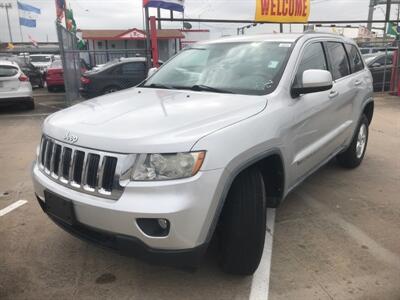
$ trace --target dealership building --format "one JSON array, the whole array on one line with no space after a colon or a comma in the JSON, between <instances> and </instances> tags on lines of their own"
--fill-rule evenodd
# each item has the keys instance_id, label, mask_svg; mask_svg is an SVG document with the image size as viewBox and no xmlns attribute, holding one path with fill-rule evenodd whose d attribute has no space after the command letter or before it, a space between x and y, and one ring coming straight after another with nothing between
<instances>
[{"instance_id":1,"label":"dealership building","mask_svg":"<svg viewBox=\"0 0 400 300\"><path fill-rule=\"evenodd\" d=\"M117 57L144 56L146 45L146 32L136 28L126 30L104 29L81 29L77 31L81 37L86 43L87 50L89 50L89 60L92 65L101 64ZM166 60L173 55L186 46L200 41L209 39L210 30L204 29L195 30L181 29L157 29L157 35L159 56L161 60Z\"/></svg>"}]
</instances>

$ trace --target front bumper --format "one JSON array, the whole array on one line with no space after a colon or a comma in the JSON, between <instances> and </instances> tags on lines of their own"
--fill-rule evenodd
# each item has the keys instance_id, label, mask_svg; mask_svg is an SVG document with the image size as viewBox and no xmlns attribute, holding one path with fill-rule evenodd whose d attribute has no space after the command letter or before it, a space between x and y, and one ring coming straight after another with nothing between
<instances>
[{"instance_id":1,"label":"front bumper","mask_svg":"<svg viewBox=\"0 0 400 300\"><path fill-rule=\"evenodd\" d=\"M207 244L205 243L197 247L191 249L177 250L162 250L149 247L138 238L109 232L92 228L83 224L79 223L72 225L62 222L50 215L48 215L51 220L61 228L68 232L72 235L83 240L91 242L97 245L117 251L121 254L135 257L149 262L153 264L161 264L182 267L197 267L199 264L207 248ZM39 204L46 214L46 203L37 197Z\"/></svg>"},{"instance_id":2,"label":"front bumper","mask_svg":"<svg viewBox=\"0 0 400 300\"><path fill-rule=\"evenodd\" d=\"M153 182L132 182L127 185L121 197L116 201L82 193L56 183L42 173L35 162L32 169L32 174L35 192L41 204L45 206L44 191L48 190L72 201L74 205L75 216L79 224L85 227L90 228L96 232L105 232L120 239L130 239L138 241L146 248L156 251L189 252L202 246L208 242L208 235L219 200L216 191L223 171L222 169L200 172L195 176L187 179ZM167 236L159 237L149 236L142 231L136 222L137 218L164 218L170 222L170 230Z\"/></svg>"}]
</instances>

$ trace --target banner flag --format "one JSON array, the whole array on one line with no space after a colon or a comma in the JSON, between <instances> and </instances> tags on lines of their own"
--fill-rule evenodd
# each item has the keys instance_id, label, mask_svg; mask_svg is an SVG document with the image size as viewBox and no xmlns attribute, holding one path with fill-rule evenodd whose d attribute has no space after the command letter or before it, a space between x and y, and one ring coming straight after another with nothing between
<instances>
[{"instance_id":1,"label":"banner flag","mask_svg":"<svg viewBox=\"0 0 400 300\"><path fill-rule=\"evenodd\" d=\"M174 11L183 12L184 10L184 0L143 0L143 6L146 7L152 7L165 9Z\"/></svg>"},{"instance_id":2,"label":"banner flag","mask_svg":"<svg viewBox=\"0 0 400 300\"><path fill-rule=\"evenodd\" d=\"M303 23L307 22L309 17L310 11L310 0L256 0L256 12L255 21L275 22L280 23Z\"/></svg>"},{"instance_id":3,"label":"banner flag","mask_svg":"<svg viewBox=\"0 0 400 300\"><path fill-rule=\"evenodd\" d=\"M29 19L21 17L20 16L19 21L20 25L22 26L34 28L36 27L36 20L33 19Z\"/></svg>"},{"instance_id":4,"label":"banner flag","mask_svg":"<svg viewBox=\"0 0 400 300\"><path fill-rule=\"evenodd\" d=\"M41 10L38 8L28 4L25 4L21 2L17 1L18 9L30 12L35 12L33 13L41 14Z\"/></svg>"},{"instance_id":5,"label":"banner flag","mask_svg":"<svg viewBox=\"0 0 400 300\"><path fill-rule=\"evenodd\" d=\"M34 39L31 37L32 36L28 34L28 37L32 44L37 48L38 48L38 42Z\"/></svg>"},{"instance_id":6,"label":"banner flag","mask_svg":"<svg viewBox=\"0 0 400 300\"><path fill-rule=\"evenodd\" d=\"M64 16L64 13L66 9L66 5L65 0L55 0L56 8L56 21L60 23Z\"/></svg>"}]
</instances>

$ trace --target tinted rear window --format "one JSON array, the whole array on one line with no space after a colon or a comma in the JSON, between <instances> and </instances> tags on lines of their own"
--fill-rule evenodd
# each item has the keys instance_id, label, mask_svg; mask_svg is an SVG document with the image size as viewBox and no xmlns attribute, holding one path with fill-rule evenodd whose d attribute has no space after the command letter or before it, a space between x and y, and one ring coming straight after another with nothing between
<instances>
[{"instance_id":1,"label":"tinted rear window","mask_svg":"<svg viewBox=\"0 0 400 300\"><path fill-rule=\"evenodd\" d=\"M18 69L14 67L10 66L0 66L0 77L9 77L14 76L18 73Z\"/></svg>"},{"instance_id":2,"label":"tinted rear window","mask_svg":"<svg viewBox=\"0 0 400 300\"><path fill-rule=\"evenodd\" d=\"M344 77L350 74L350 70L347 55L345 51L345 49L342 43L336 42L328 42L327 45L329 55L331 63L332 71L332 76L334 80Z\"/></svg>"},{"instance_id":3,"label":"tinted rear window","mask_svg":"<svg viewBox=\"0 0 400 300\"><path fill-rule=\"evenodd\" d=\"M353 72L357 72L363 69L364 67L361 57L357 49L354 45L346 44L345 45L348 55L349 58L352 71Z\"/></svg>"}]
</instances>

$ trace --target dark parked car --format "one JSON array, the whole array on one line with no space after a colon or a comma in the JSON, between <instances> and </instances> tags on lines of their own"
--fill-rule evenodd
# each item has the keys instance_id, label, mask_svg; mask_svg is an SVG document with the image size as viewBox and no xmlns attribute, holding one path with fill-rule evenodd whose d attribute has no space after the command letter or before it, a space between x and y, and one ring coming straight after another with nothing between
<instances>
[{"instance_id":1,"label":"dark parked car","mask_svg":"<svg viewBox=\"0 0 400 300\"><path fill-rule=\"evenodd\" d=\"M0 59L5 60L12 61L18 64L22 71L29 79L33 88L35 86L41 88L44 86L44 81L43 74L39 69L29 62L29 60L22 57L16 56L5 56Z\"/></svg>"},{"instance_id":2,"label":"dark parked car","mask_svg":"<svg viewBox=\"0 0 400 300\"><path fill-rule=\"evenodd\" d=\"M367 65L371 72L373 77L373 86L375 91L381 91L384 85L385 90L390 90L390 84L392 72L393 62L393 52L378 52L380 53L368 54L363 56Z\"/></svg>"},{"instance_id":3,"label":"dark parked car","mask_svg":"<svg viewBox=\"0 0 400 300\"><path fill-rule=\"evenodd\" d=\"M147 76L146 60L142 57L137 57L133 58L121 58L110 62L101 67L101 68L84 73L81 78L81 85L80 92L83 97L90 98L135 86L144 80Z\"/></svg>"}]
</instances>

